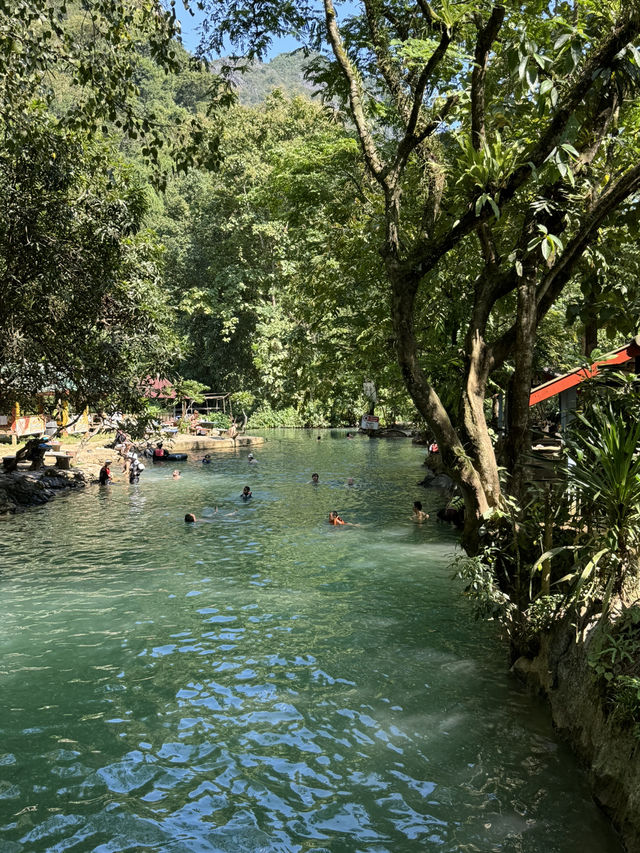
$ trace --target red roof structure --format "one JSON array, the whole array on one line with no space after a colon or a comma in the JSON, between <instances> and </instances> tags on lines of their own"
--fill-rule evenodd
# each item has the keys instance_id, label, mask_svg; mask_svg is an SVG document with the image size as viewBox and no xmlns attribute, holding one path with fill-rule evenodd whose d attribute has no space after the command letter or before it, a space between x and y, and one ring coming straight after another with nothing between
<instances>
[{"instance_id":1,"label":"red roof structure","mask_svg":"<svg viewBox=\"0 0 640 853\"><path fill-rule=\"evenodd\" d=\"M163 379L157 376L154 378L149 375L142 389L145 396L156 399L168 400L172 400L176 398L176 393L171 382L167 379Z\"/></svg>"},{"instance_id":2,"label":"red roof structure","mask_svg":"<svg viewBox=\"0 0 640 853\"><path fill-rule=\"evenodd\" d=\"M603 367L611 367L623 364L640 357L640 336L636 336L633 340L626 345L604 356L590 365L584 365L534 388L530 394L529 407L533 406L563 392L575 387L585 380L593 377L598 374Z\"/></svg>"}]
</instances>

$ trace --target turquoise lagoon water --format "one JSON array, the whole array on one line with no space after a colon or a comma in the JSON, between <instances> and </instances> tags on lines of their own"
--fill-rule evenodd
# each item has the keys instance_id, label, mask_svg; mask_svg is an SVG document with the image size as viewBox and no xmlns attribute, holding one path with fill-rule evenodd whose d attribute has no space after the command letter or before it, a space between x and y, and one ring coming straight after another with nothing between
<instances>
[{"instance_id":1,"label":"turquoise lagoon water","mask_svg":"<svg viewBox=\"0 0 640 853\"><path fill-rule=\"evenodd\" d=\"M170 480L172 466L148 466L138 486L94 487L2 521L0 653L0 852L5 853L146 851L228 853L464 851L526 853L606 853L620 849L615 836L591 800L584 774L565 745L554 735L546 709L524 693L507 671L505 651L488 625L475 622L449 567L456 539L452 530L431 521L420 527L408 520L414 499L436 506L435 498L414 485L422 476L423 451L405 442L346 440L344 434L272 433L252 466L244 453L218 452L211 466L180 462L181 480ZM361 528L330 528L325 519L334 507ZM252 485L254 499L244 506L238 497L244 484ZM186 510L199 516L196 526L183 524ZM318 487L308 483L313 470L321 474Z\"/></svg>"}]
</instances>

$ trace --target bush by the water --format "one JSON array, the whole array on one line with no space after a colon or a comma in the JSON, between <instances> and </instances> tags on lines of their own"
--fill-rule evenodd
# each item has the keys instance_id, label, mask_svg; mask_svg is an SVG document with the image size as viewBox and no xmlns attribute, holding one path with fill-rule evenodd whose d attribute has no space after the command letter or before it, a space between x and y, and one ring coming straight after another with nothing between
<instances>
[{"instance_id":1,"label":"bush by the water","mask_svg":"<svg viewBox=\"0 0 640 853\"><path fill-rule=\"evenodd\" d=\"M218 412L214 412L202 415L202 420L206 421L207 425L211 424L213 428L222 429L228 429L230 425L231 421L230 417L228 415Z\"/></svg>"},{"instance_id":2,"label":"bush by the water","mask_svg":"<svg viewBox=\"0 0 640 853\"><path fill-rule=\"evenodd\" d=\"M247 423L247 429L262 429L283 427L296 428L300 428L304 426L303 420L297 411L292 407L288 407L284 409L277 411L271 408L269 404L265 403L252 413Z\"/></svg>"}]
</instances>

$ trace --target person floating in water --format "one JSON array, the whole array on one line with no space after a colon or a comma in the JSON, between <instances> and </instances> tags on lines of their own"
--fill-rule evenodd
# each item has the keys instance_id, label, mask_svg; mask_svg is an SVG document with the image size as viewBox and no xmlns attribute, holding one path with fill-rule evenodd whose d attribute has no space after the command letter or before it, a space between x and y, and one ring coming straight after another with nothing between
<instances>
[{"instance_id":1,"label":"person floating in water","mask_svg":"<svg viewBox=\"0 0 640 853\"><path fill-rule=\"evenodd\" d=\"M319 477L318 473L312 473L310 482L316 486L319 482Z\"/></svg>"},{"instance_id":2,"label":"person floating in water","mask_svg":"<svg viewBox=\"0 0 640 853\"><path fill-rule=\"evenodd\" d=\"M349 487L353 487L354 485L354 478L350 477L347 480L346 485Z\"/></svg>"},{"instance_id":3,"label":"person floating in water","mask_svg":"<svg viewBox=\"0 0 640 853\"><path fill-rule=\"evenodd\" d=\"M250 452L247 458L249 463L252 464L257 463L257 460L253 454L253 453Z\"/></svg>"},{"instance_id":4,"label":"person floating in water","mask_svg":"<svg viewBox=\"0 0 640 853\"><path fill-rule=\"evenodd\" d=\"M359 526L359 525L352 523L344 521L336 511L329 511L329 523L334 526Z\"/></svg>"},{"instance_id":5,"label":"person floating in water","mask_svg":"<svg viewBox=\"0 0 640 853\"><path fill-rule=\"evenodd\" d=\"M320 441L321 440L321 436L317 436L317 441Z\"/></svg>"},{"instance_id":6,"label":"person floating in water","mask_svg":"<svg viewBox=\"0 0 640 853\"><path fill-rule=\"evenodd\" d=\"M249 486L245 486L241 494L241 497L245 502L252 498L252 494L251 490Z\"/></svg>"},{"instance_id":7,"label":"person floating in water","mask_svg":"<svg viewBox=\"0 0 640 853\"><path fill-rule=\"evenodd\" d=\"M169 455L169 452L163 447L163 443L158 443L156 447L153 451L153 459L162 459Z\"/></svg>"},{"instance_id":8,"label":"person floating in water","mask_svg":"<svg viewBox=\"0 0 640 853\"><path fill-rule=\"evenodd\" d=\"M205 454L204 458L202 459L202 463L205 464L210 464L211 462L211 458L210 454Z\"/></svg>"},{"instance_id":9,"label":"person floating in water","mask_svg":"<svg viewBox=\"0 0 640 853\"><path fill-rule=\"evenodd\" d=\"M350 433L352 432L347 432L346 437L348 439L352 439L353 437L354 436Z\"/></svg>"},{"instance_id":10,"label":"person floating in water","mask_svg":"<svg viewBox=\"0 0 640 853\"><path fill-rule=\"evenodd\" d=\"M185 523L194 523L196 522L196 518L194 514L192 513L186 513L184 519Z\"/></svg>"},{"instance_id":11,"label":"person floating in water","mask_svg":"<svg viewBox=\"0 0 640 853\"><path fill-rule=\"evenodd\" d=\"M417 523L420 523L428 519L429 519L429 514L423 511L421 501L415 501L413 505L413 511L412 520Z\"/></svg>"},{"instance_id":12,"label":"person floating in water","mask_svg":"<svg viewBox=\"0 0 640 853\"><path fill-rule=\"evenodd\" d=\"M177 469L175 469L172 474L172 479L174 479L175 480L180 478L181 476L180 471Z\"/></svg>"},{"instance_id":13,"label":"person floating in water","mask_svg":"<svg viewBox=\"0 0 640 853\"><path fill-rule=\"evenodd\" d=\"M112 475L109 467L112 461L106 461L102 467L99 472L99 485L106 485L112 482Z\"/></svg>"}]
</instances>

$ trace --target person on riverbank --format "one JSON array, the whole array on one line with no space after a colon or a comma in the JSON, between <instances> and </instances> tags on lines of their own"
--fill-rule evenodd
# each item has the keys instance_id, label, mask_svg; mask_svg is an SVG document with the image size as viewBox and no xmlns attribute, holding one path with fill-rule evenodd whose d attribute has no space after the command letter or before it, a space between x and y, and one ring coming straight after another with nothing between
<instances>
[{"instance_id":1,"label":"person on riverbank","mask_svg":"<svg viewBox=\"0 0 640 853\"><path fill-rule=\"evenodd\" d=\"M122 452L126 445L128 441L128 436L121 427L116 428L116 433L113 445L113 448L121 452Z\"/></svg>"},{"instance_id":2,"label":"person on riverbank","mask_svg":"<svg viewBox=\"0 0 640 853\"><path fill-rule=\"evenodd\" d=\"M417 523L421 523L429 518L429 514L423 511L421 501L415 501L413 505L413 509L412 520Z\"/></svg>"},{"instance_id":3,"label":"person on riverbank","mask_svg":"<svg viewBox=\"0 0 640 853\"><path fill-rule=\"evenodd\" d=\"M109 485L112 481L112 475L109 467L112 461L106 461L102 467L99 472L99 485Z\"/></svg>"},{"instance_id":4,"label":"person on riverbank","mask_svg":"<svg viewBox=\"0 0 640 853\"><path fill-rule=\"evenodd\" d=\"M250 488L248 485L243 488L241 495L242 500L246 502L252 498L252 493Z\"/></svg>"}]
</instances>

